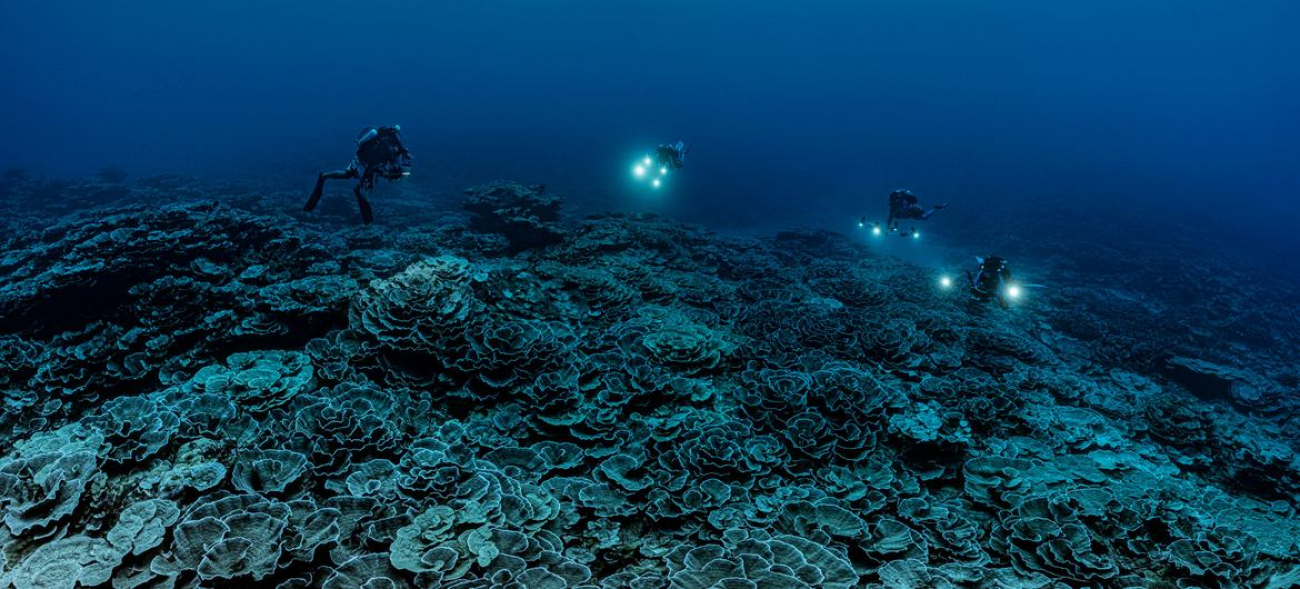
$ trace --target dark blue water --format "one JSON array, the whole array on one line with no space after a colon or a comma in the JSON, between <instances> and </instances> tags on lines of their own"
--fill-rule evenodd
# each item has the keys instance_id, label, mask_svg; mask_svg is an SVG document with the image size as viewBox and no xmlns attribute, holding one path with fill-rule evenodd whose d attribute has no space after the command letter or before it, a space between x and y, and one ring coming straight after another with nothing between
<instances>
[{"instance_id":1,"label":"dark blue water","mask_svg":"<svg viewBox=\"0 0 1300 589\"><path fill-rule=\"evenodd\" d=\"M1300 108L1300 8L1293 3L1130 2L825 2L810 6L771 2L389 2L369 8L343 2L252 2L240 0L199 6L155 1L116 3L47 2L7 6L0 29L0 164L74 176L111 163L132 172L184 171L207 175L312 172L345 164L355 132L369 124L401 123L419 163L417 181L460 188L473 181L505 177L548 182L597 207L635 206L644 195L629 191L626 162L650 145L683 138L695 146L689 171L653 199L684 217L732 227L801 222L837 227L898 185L981 209L1004 206L1009 197L1056 200L1064 208L1113 203L1141 214L1183 215L1238 236L1271 238L1300 218Z\"/></svg>"}]
</instances>

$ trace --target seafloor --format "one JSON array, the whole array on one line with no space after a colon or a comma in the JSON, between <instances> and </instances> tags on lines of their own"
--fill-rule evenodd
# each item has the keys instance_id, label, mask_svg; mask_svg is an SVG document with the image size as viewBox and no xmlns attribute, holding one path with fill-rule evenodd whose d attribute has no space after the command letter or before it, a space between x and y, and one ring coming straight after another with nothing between
<instances>
[{"instance_id":1,"label":"seafloor","mask_svg":"<svg viewBox=\"0 0 1300 589\"><path fill-rule=\"evenodd\" d=\"M0 184L5 223L0 261L0 546L0 588L170 587L779 589L792 588L1287 588L1300 583L1296 294L1233 263L1153 240L1139 248L1071 247L1057 239L1001 244L1032 258L1045 288L1008 313L935 288L933 273L876 253L840 233L793 230L765 238L726 237L654 216L617 214L561 219L561 199L539 189L501 182L469 191L461 214L420 215L398 198L376 200L382 226L363 228L338 194L314 217L295 212L301 192L246 189L166 175L125 184L120 174L60 183L10 173Z\"/></svg>"}]
</instances>

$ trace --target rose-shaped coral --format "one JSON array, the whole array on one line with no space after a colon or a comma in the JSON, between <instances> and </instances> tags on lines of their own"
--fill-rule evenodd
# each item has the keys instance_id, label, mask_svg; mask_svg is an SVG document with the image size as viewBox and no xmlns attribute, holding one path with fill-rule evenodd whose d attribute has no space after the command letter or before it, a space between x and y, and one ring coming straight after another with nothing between
<instances>
[{"instance_id":1,"label":"rose-shaped coral","mask_svg":"<svg viewBox=\"0 0 1300 589\"><path fill-rule=\"evenodd\" d=\"M471 332L468 351L455 364L455 368L473 378L483 388L490 391L512 390L523 380L567 360L575 341L571 330L559 323L536 321L514 320L482 324Z\"/></svg>"},{"instance_id":2,"label":"rose-shaped coral","mask_svg":"<svg viewBox=\"0 0 1300 589\"><path fill-rule=\"evenodd\" d=\"M697 374L715 371L721 366L728 349L727 345L708 330L700 326L686 323L667 325L662 329L649 332L641 339L641 343L654 360L686 374Z\"/></svg>"},{"instance_id":3,"label":"rose-shaped coral","mask_svg":"<svg viewBox=\"0 0 1300 589\"><path fill-rule=\"evenodd\" d=\"M372 281L355 299L349 313L351 328L382 347L395 350L438 353L452 346L467 325L483 308L475 295L472 284L482 278L465 259L446 256L416 262L392 278Z\"/></svg>"},{"instance_id":4,"label":"rose-shaped coral","mask_svg":"<svg viewBox=\"0 0 1300 589\"><path fill-rule=\"evenodd\" d=\"M808 405L808 398L812 385L812 379L808 374L798 371L775 369L748 370L741 374L740 389L735 393L741 412L753 422L774 431L782 430L786 420L805 411Z\"/></svg>"},{"instance_id":5,"label":"rose-shaped coral","mask_svg":"<svg viewBox=\"0 0 1300 589\"><path fill-rule=\"evenodd\" d=\"M779 536L767 541L753 540L741 541L733 550L711 545L692 547L682 546L669 555L669 566L672 589L701 589L743 587L797 589L848 589L856 584L859 578L844 556L807 540L792 536Z\"/></svg>"},{"instance_id":6,"label":"rose-shaped coral","mask_svg":"<svg viewBox=\"0 0 1300 589\"><path fill-rule=\"evenodd\" d=\"M264 412L284 404L314 384L314 371L308 356L299 352L279 351L238 352L227 358L225 365L214 365L203 368L191 379L190 384L200 391L225 394L237 404L253 412Z\"/></svg>"}]
</instances>

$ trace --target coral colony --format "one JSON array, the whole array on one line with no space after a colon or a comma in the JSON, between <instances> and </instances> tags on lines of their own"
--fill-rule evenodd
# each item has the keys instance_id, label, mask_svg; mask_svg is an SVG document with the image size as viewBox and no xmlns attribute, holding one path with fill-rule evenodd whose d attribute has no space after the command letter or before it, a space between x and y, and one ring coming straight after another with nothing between
<instances>
[{"instance_id":1,"label":"coral colony","mask_svg":"<svg viewBox=\"0 0 1300 589\"><path fill-rule=\"evenodd\" d=\"M969 306L959 287L830 232L787 231L766 239L724 237L652 216L614 214L562 219L560 198L540 188L502 182L469 190L462 217L441 215L382 230L294 221L283 206L242 207L236 191L175 177L149 179L126 189L109 177L59 185L15 175L0 206L56 191L60 203L124 201L63 216L9 215L0 256L0 587L446 589L619 589L1291 587L1300 582L1299 466L1291 445L1300 423L1278 410L1296 405L1296 368L1267 350L1296 350L1293 334L1240 352L1244 366L1195 355L1194 336L1102 290L1038 294L1011 312ZM1202 337L1229 337L1240 324L1208 324Z\"/></svg>"}]
</instances>

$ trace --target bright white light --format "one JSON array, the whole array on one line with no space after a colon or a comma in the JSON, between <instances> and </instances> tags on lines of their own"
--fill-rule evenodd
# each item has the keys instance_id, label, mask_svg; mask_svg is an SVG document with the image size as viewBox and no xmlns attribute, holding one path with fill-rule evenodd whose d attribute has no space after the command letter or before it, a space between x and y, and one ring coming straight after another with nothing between
<instances>
[{"instance_id":1,"label":"bright white light","mask_svg":"<svg viewBox=\"0 0 1300 589\"><path fill-rule=\"evenodd\" d=\"M872 231L873 235L881 235L882 231L880 227L876 226L877 227L873 227Z\"/></svg>"},{"instance_id":2,"label":"bright white light","mask_svg":"<svg viewBox=\"0 0 1300 589\"><path fill-rule=\"evenodd\" d=\"M644 176L646 171L643 165L636 165L633 170L634 174L639 177Z\"/></svg>"},{"instance_id":3,"label":"bright white light","mask_svg":"<svg viewBox=\"0 0 1300 589\"><path fill-rule=\"evenodd\" d=\"M947 276L943 276L940 280L940 285L944 288L949 288L952 286L952 282L951 278Z\"/></svg>"},{"instance_id":4,"label":"bright white light","mask_svg":"<svg viewBox=\"0 0 1300 589\"><path fill-rule=\"evenodd\" d=\"M1009 298L1016 299L1021 295L1021 288L1015 285L1007 286L1007 294Z\"/></svg>"},{"instance_id":5,"label":"bright white light","mask_svg":"<svg viewBox=\"0 0 1300 589\"><path fill-rule=\"evenodd\" d=\"M647 156L643 158L643 163L645 166L649 166L652 162L651 157Z\"/></svg>"},{"instance_id":6,"label":"bright white light","mask_svg":"<svg viewBox=\"0 0 1300 589\"><path fill-rule=\"evenodd\" d=\"M915 239L919 239L920 237L920 233L915 231L912 233L912 237Z\"/></svg>"},{"instance_id":7,"label":"bright white light","mask_svg":"<svg viewBox=\"0 0 1300 589\"><path fill-rule=\"evenodd\" d=\"M668 173L668 169L665 167L661 167L659 171L660 175L664 175Z\"/></svg>"},{"instance_id":8,"label":"bright white light","mask_svg":"<svg viewBox=\"0 0 1300 589\"><path fill-rule=\"evenodd\" d=\"M660 179L656 178L657 179L654 179L652 185L656 188L660 187L661 183Z\"/></svg>"},{"instance_id":9,"label":"bright white light","mask_svg":"<svg viewBox=\"0 0 1300 589\"><path fill-rule=\"evenodd\" d=\"M858 227L860 228L864 227L864 223L860 221L857 224Z\"/></svg>"}]
</instances>

